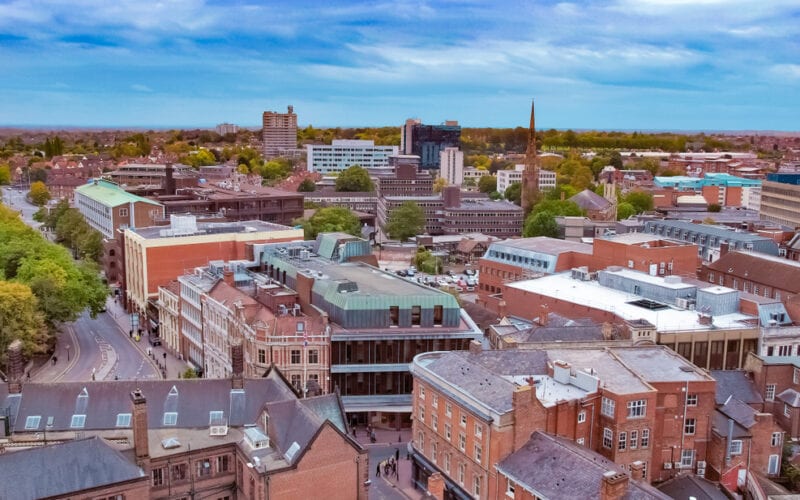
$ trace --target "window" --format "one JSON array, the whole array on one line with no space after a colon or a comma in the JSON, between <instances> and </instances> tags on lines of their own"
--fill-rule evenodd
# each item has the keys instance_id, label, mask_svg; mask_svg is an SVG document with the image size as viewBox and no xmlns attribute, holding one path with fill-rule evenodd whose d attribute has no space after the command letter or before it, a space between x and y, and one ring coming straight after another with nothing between
<instances>
[{"instance_id":1,"label":"window","mask_svg":"<svg viewBox=\"0 0 800 500\"><path fill-rule=\"evenodd\" d=\"M419 450L424 451L424 435L422 432L418 432L417 446Z\"/></svg>"},{"instance_id":2,"label":"window","mask_svg":"<svg viewBox=\"0 0 800 500\"><path fill-rule=\"evenodd\" d=\"M694 462L695 450L691 449L684 449L681 453L681 466L687 468L691 468Z\"/></svg>"},{"instance_id":3,"label":"window","mask_svg":"<svg viewBox=\"0 0 800 500\"><path fill-rule=\"evenodd\" d=\"M41 416L28 416L26 419L25 426L25 430L37 430L39 426L41 418Z\"/></svg>"},{"instance_id":4,"label":"window","mask_svg":"<svg viewBox=\"0 0 800 500\"><path fill-rule=\"evenodd\" d=\"M304 322L300 321L296 323L296 331L299 332L304 332L305 330L305 326Z\"/></svg>"},{"instance_id":5,"label":"window","mask_svg":"<svg viewBox=\"0 0 800 500\"><path fill-rule=\"evenodd\" d=\"M514 498L515 494L515 489L516 485L512 480L508 479L507 482L506 496L511 497L509 498Z\"/></svg>"},{"instance_id":6,"label":"window","mask_svg":"<svg viewBox=\"0 0 800 500\"><path fill-rule=\"evenodd\" d=\"M466 414L462 413L460 419L460 424L462 427L466 427L467 419L467 418Z\"/></svg>"},{"instance_id":7,"label":"window","mask_svg":"<svg viewBox=\"0 0 800 500\"><path fill-rule=\"evenodd\" d=\"M450 472L450 466L451 456L449 453L445 453L443 457L443 465L445 472L449 474Z\"/></svg>"},{"instance_id":8,"label":"window","mask_svg":"<svg viewBox=\"0 0 800 500\"><path fill-rule=\"evenodd\" d=\"M604 428L603 435L603 447L606 448L610 449L612 447L613 441L613 434L612 430L608 428Z\"/></svg>"},{"instance_id":9,"label":"window","mask_svg":"<svg viewBox=\"0 0 800 500\"><path fill-rule=\"evenodd\" d=\"M614 418L615 408L615 400L603 397L601 407L601 414L610 417Z\"/></svg>"},{"instance_id":10,"label":"window","mask_svg":"<svg viewBox=\"0 0 800 500\"><path fill-rule=\"evenodd\" d=\"M733 455L740 455L742 452L742 441L740 440L732 440L730 444L730 453Z\"/></svg>"},{"instance_id":11,"label":"window","mask_svg":"<svg viewBox=\"0 0 800 500\"><path fill-rule=\"evenodd\" d=\"M459 448L462 452L465 451L466 445L466 435L462 432L460 433L459 434Z\"/></svg>"},{"instance_id":12,"label":"window","mask_svg":"<svg viewBox=\"0 0 800 500\"><path fill-rule=\"evenodd\" d=\"M796 368L796 366L793 370L793 383L796 384L800 383L800 368Z\"/></svg>"},{"instance_id":13,"label":"window","mask_svg":"<svg viewBox=\"0 0 800 500\"><path fill-rule=\"evenodd\" d=\"M186 462L181 464L176 464L172 465L171 474L172 480L185 480L187 476L187 466Z\"/></svg>"},{"instance_id":14,"label":"window","mask_svg":"<svg viewBox=\"0 0 800 500\"><path fill-rule=\"evenodd\" d=\"M126 208L120 208L119 211L119 216L122 217L127 217L128 215L128 209Z\"/></svg>"},{"instance_id":15,"label":"window","mask_svg":"<svg viewBox=\"0 0 800 500\"><path fill-rule=\"evenodd\" d=\"M425 398L425 387L423 386L419 386L419 390L418 392L419 398L424 400Z\"/></svg>"},{"instance_id":16,"label":"window","mask_svg":"<svg viewBox=\"0 0 800 500\"><path fill-rule=\"evenodd\" d=\"M209 411L209 425L211 425L215 423L216 422L217 423L224 419L224 412L222 411Z\"/></svg>"},{"instance_id":17,"label":"window","mask_svg":"<svg viewBox=\"0 0 800 500\"><path fill-rule=\"evenodd\" d=\"M121 413L117 415L116 426L117 427L130 427L132 414L128 413Z\"/></svg>"},{"instance_id":18,"label":"window","mask_svg":"<svg viewBox=\"0 0 800 500\"><path fill-rule=\"evenodd\" d=\"M768 384L766 385L765 396L766 401L770 401L774 400L776 385L777 384Z\"/></svg>"},{"instance_id":19,"label":"window","mask_svg":"<svg viewBox=\"0 0 800 500\"><path fill-rule=\"evenodd\" d=\"M419 419L422 423L423 422L425 421L425 407L423 406L419 406Z\"/></svg>"},{"instance_id":20,"label":"window","mask_svg":"<svg viewBox=\"0 0 800 500\"><path fill-rule=\"evenodd\" d=\"M620 432L618 435L618 450L623 452L626 448L627 444L627 433L625 432Z\"/></svg>"},{"instance_id":21,"label":"window","mask_svg":"<svg viewBox=\"0 0 800 500\"><path fill-rule=\"evenodd\" d=\"M216 469L217 473L229 472L230 468L230 455L223 455L216 458Z\"/></svg>"},{"instance_id":22,"label":"window","mask_svg":"<svg viewBox=\"0 0 800 500\"><path fill-rule=\"evenodd\" d=\"M451 426L448 422L448 424L445 424L445 437L449 442L451 439L451 435L452 431Z\"/></svg>"},{"instance_id":23,"label":"window","mask_svg":"<svg viewBox=\"0 0 800 500\"><path fill-rule=\"evenodd\" d=\"M158 486L162 486L164 483L165 476L163 468L152 469L151 475L152 479L152 486L156 487Z\"/></svg>"},{"instance_id":24,"label":"window","mask_svg":"<svg viewBox=\"0 0 800 500\"><path fill-rule=\"evenodd\" d=\"M318 364L319 362L319 351L315 349L308 351L308 363L311 364Z\"/></svg>"},{"instance_id":25,"label":"window","mask_svg":"<svg viewBox=\"0 0 800 500\"><path fill-rule=\"evenodd\" d=\"M473 493L476 497L480 498L481 492L481 477L477 475L476 475L473 480Z\"/></svg>"},{"instance_id":26,"label":"window","mask_svg":"<svg viewBox=\"0 0 800 500\"><path fill-rule=\"evenodd\" d=\"M202 459L204 460L199 460L195 462L195 473L197 477L202 477L211 475L211 462L206 459Z\"/></svg>"},{"instance_id":27,"label":"window","mask_svg":"<svg viewBox=\"0 0 800 500\"><path fill-rule=\"evenodd\" d=\"M452 407L450 402L446 402L445 407L445 414L447 417L451 417L452 415Z\"/></svg>"},{"instance_id":28,"label":"window","mask_svg":"<svg viewBox=\"0 0 800 500\"><path fill-rule=\"evenodd\" d=\"M259 364L266 364L266 350L264 349L258 349L257 353L258 361Z\"/></svg>"},{"instance_id":29,"label":"window","mask_svg":"<svg viewBox=\"0 0 800 500\"><path fill-rule=\"evenodd\" d=\"M301 355L300 350L291 350L291 355L290 353L291 359L291 363L294 364L300 364L301 362Z\"/></svg>"},{"instance_id":30,"label":"window","mask_svg":"<svg viewBox=\"0 0 800 500\"><path fill-rule=\"evenodd\" d=\"M293 375L291 375L290 380L291 384L296 390L300 390L302 384L301 375L297 374Z\"/></svg>"},{"instance_id":31,"label":"window","mask_svg":"<svg viewBox=\"0 0 800 500\"><path fill-rule=\"evenodd\" d=\"M482 425L478 423L475 423L474 426L475 435L477 438L481 438L482 436Z\"/></svg>"},{"instance_id":32,"label":"window","mask_svg":"<svg viewBox=\"0 0 800 500\"><path fill-rule=\"evenodd\" d=\"M773 475L778 474L779 470L779 463L780 455L770 455L768 461L768 474Z\"/></svg>"},{"instance_id":33,"label":"window","mask_svg":"<svg viewBox=\"0 0 800 500\"><path fill-rule=\"evenodd\" d=\"M641 418L645 416L646 410L646 400L635 400L627 402L628 414L628 418Z\"/></svg>"},{"instance_id":34,"label":"window","mask_svg":"<svg viewBox=\"0 0 800 500\"><path fill-rule=\"evenodd\" d=\"M70 428L83 428L85 424L86 415L80 414L74 414L76 415L72 415L70 426Z\"/></svg>"},{"instance_id":35,"label":"window","mask_svg":"<svg viewBox=\"0 0 800 500\"><path fill-rule=\"evenodd\" d=\"M482 458L482 449L480 445L475 443L474 448L474 457L476 461L480 463Z\"/></svg>"},{"instance_id":36,"label":"window","mask_svg":"<svg viewBox=\"0 0 800 500\"><path fill-rule=\"evenodd\" d=\"M578 413L577 420L578 424L584 423L586 420L586 413L585 411L581 411Z\"/></svg>"},{"instance_id":37,"label":"window","mask_svg":"<svg viewBox=\"0 0 800 500\"><path fill-rule=\"evenodd\" d=\"M431 454L430 456L432 461L435 463L437 460L438 445L434 440L431 444Z\"/></svg>"},{"instance_id":38,"label":"window","mask_svg":"<svg viewBox=\"0 0 800 500\"><path fill-rule=\"evenodd\" d=\"M460 463L458 469L458 480L459 484L463 486L465 480L466 470L466 466L464 463Z\"/></svg>"},{"instance_id":39,"label":"window","mask_svg":"<svg viewBox=\"0 0 800 500\"><path fill-rule=\"evenodd\" d=\"M696 394L688 394L686 400L687 407L688 406L697 406L698 402L698 395Z\"/></svg>"},{"instance_id":40,"label":"window","mask_svg":"<svg viewBox=\"0 0 800 500\"><path fill-rule=\"evenodd\" d=\"M689 435L693 435L695 434L696 424L696 419L694 418L686 418L685 421L684 430L684 434Z\"/></svg>"},{"instance_id":41,"label":"window","mask_svg":"<svg viewBox=\"0 0 800 500\"><path fill-rule=\"evenodd\" d=\"M412 326L420 326L421 322L421 306L412 306L411 309L411 322Z\"/></svg>"},{"instance_id":42,"label":"window","mask_svg":"<svg viewBox=\"0 0 800 500\"><path fill-rule=\"evenodd\" d=\"M636 449L638 445L638 431L636 430L632 430L630 431L629 440L629 448L632 450Z\"/></svg>"},{"instance_id":43,"label":"window","mask_svg":"<svg viewBox=\"0 0 800 500\"><path fill-rule=\"evenodd\" d=\"M784 416L789 417L791 416L791 408L788 404L784 404L784 410L783 412Z\"/></svg>"},{"instance_id":44,"label":"window","mask_svg":"<svg viewBox=\"0 0 800 500\"><path fill-rule=\"evenodd\" d=\"M390 326L399 326L399 306L391 306L389 307L390 319Z\"/></svg>"},{"instance_id":45,"label":"window","mask_svg":"<svg viewBox=\"0 0 800 500\"><path fill-rule=\"evenodd\" d=\"M438 431L438 415L435 413L433 413L431 419L431 424L434 431Z\"/></svg>"},{"instance_id":46,"label":"window","mask_svg":"<svg viewBox=\"0 0 800 500\"><path fill-rule=\"evenodd\" d=\"M163 416L163 425L166 426L175 426L177 422L177 416L178 416L177 412L165 412Z\"/></svg>"},{"instance_id":47,"label":"window","mask_svg":"<svg viewBox=\"0 0 800 500\"><path fill-rule=\"evenodd\" d=\"M641 448L647 448L649 444L649 429L643 429L641 432L641 438L640 445L641 443Z\"/></svg>"},{"instance_id":48,"label":"window","mask_svg":"<svg viewBox=\"0 0 800 500\"><path fill-rule=\"evenodd\" d=\"M435 305L433 308L434 315L433 316L433 322L434 326L441 326L443 323L443 306L439 305Z\"/></svg>"},{"instance_id":49,"label":"window","mask_svg":"<svg viewBox=\"0 0 800 500\"><path fill-rule=\"evenodd\" d=\"M782 437L782 433L780 432L774 432L776 433L772 433L771 444L772 447L777 447L781 446Z\"/></svg>"},{"instance_id":50,"label":"window","mask_svg":"<svg viewBox=\"0 0 800 500\"><path fill-rule=\"evenodd\" d=\"M438 408L438 396L437 394L433 394L432 397L432 407L434 408Z\"/></svg>"}]
</instances>

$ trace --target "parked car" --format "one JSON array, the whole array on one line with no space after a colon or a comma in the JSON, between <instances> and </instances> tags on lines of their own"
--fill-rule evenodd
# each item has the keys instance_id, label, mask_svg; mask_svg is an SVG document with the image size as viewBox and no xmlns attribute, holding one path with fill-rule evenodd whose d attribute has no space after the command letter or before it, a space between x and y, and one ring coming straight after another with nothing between
<instances>
[{"instance_id":1,"label":"parked car","mask_svg":"<svg viewBox=\"0 0 800 500\"><path fill-rule=\"evenodd\" d=\"M406 272L406 276L412 277L415 276L415 272L416 272L414 268L409 268L409 269L404 272Z\"/></svg>"},{"instance_id":2,"label":"parked car","mask_svg":"<svg viewBox=\"0 0 800 500\"><path fill-rule=\"evenodd\" d=\"M466 274L468 276L474 276L476 275L476 271L473 269L465 269L464 274Z\"/></svg>"},{"instance_id":3,"label":"parked car","mask_svg":"<svg viewBox=\"0 0 800 500\"><path fill-rule=\"evenodd\" d=\"M404 270L397 270L396 273L399 276L403 277L407 276L406 271Z\"/></svg>"}]
</instances>

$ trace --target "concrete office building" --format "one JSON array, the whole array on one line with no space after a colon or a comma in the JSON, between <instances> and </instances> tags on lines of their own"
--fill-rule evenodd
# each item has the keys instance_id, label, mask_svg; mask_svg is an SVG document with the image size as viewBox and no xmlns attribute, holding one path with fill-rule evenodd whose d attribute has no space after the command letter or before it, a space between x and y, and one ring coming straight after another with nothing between
<instances>
[{"instance_id":1,"label":"concrete office building","mask_svg":"<svg viewBox=\"0 0 800 500\"><path fill-rule=\"evenodd\" d=\"M767 175L767 179L762 185L760 211L761 218L794 228L800 228L800 173L790 172L778 172Z\"/></svg>"},{"instance_id":2,"label":"concrete office building","mask_svg":"<svg viewBox=\"0 0 800 500\"><path fill-rule=\"evenodd\" d=\"M500 170L496 172L497 182L497 191L502 194L512 184L517 183L521 184L525 165L515 165L514 170ZM554 189L556 185L556 172L540 169L538 176L538 186L540 191L544 191Z\"/></svg>"},{"instance_id":3,"label":"concrete office building","mask_svg":"<svg viewBox=\"0 0 800 500\"><path fill-rule=\"evenodd\" d=\"M286 113L281 113L270 111L265 111L262 118L263 128L262 130L263 152L265 159L270 159L281 156L286 151L297 150L297 116L293 111L293 106L289 105Z\"/></svg>"},{"instance_id":4,"label":"concrete office building","mask_svg":"<svg viewBox=\"0 0 800 500\"><path fill-rule=\"evenodd\" d=\"M463 183L464 155L457 147L448 147L441 151L440 156L440 170L439 177L446 179L448 185L460 185Z\"/></svg>"},{"instance_id":5,"label":"concrete office building","mask_svg":"<svg viewBox=\"0 0 800 500\"><path fill-rule=\"evenodd\" d=\"M306 145L308 171L317 172L324 175L338 174L350 167L356 165L366 168L374 168L387 167L389 163L389 157L397 155L399 151L398 146L376 146L372 140L333 140L331 145L315 144Z\"/></svg>"}]
</instances>

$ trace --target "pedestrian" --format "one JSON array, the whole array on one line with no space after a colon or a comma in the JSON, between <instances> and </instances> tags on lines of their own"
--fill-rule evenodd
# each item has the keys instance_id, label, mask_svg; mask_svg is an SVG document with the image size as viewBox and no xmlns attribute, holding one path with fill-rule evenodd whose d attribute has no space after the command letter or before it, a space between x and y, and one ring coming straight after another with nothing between
<instances>
[{"instance_id":1,"label":"pedestrian","mask_svg":"<svg viewBox=\"0 0 800 500\"><path fill-rule=\"evenodd\" d=\"M131 338L132 340L133 334L133 330L131 330L133 329L129 330L129 338Z\"/></svg>"},{"instance_id":2,"label":"pedestrian","mask_svg":"<svg viewBox=\"0 0 800 500\"><path fill-rule=\"evenodd\" d=\"M58 360L57 356L53 356L53 365L56 365Z\"/></svg>"},{"instance_id":3,"label":"pedestrian","mask_svg":"<svg viewBox=\"0 0 800 500\"><path fill-rule=\"evenodd\" d=\"M402 442L400 433L398 436L398 443L401 443Z\"/></svg>"},{"instance_id":4,"label":"pedestrian","mask_svg":"<svg viewBox=\"0 0 800 500\"><path fill-rule=\"evenodd\" d=\"M376 477L380 476L381 463L378 463L376 467Z\"/></svg>"},{"instance_id":5,"label":"pedestrian","mask_svg":"<svg viewBox=\"0 0 800 500\"><path fill-rule=\"evenodd\" d=\"M354 438L357 437L357 431L355 427L352 428L352 433Z\"/></svg>"},{"instance_id":6,"label":"pedestrian","mask_svg":"<svg viewBox=\"0 0 800 500\"><path fill-rule=\"evenodd\" d=\"M27 376L27 380L30 380L31 378L30 371L28 371L26 375Z\"/></svg>"},{"instance_id":7,"label":"pedestrian","mask_svg":"<svg viewBox=\"0 0 800 500\"><path fill-rule=\"evenodd\" d=\"M399 448L396 448L395 453L395 461L399 461Z\"/></svg>"}]
</instances>

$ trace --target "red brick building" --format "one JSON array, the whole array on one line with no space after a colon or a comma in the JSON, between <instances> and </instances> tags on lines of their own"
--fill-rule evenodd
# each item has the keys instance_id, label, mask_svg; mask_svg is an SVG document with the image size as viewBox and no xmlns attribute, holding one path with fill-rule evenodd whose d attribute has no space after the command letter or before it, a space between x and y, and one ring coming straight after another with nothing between
<instances>
[{"instance_id":1,"label":"red brick building","mask_svg":"<svg viewBox=\"0 0 800 500\"><path fill-rule=\"evenodd\" d=\"M793 439L800 437L800 359L796 356L758 356L754 354L750 354L747 359L745 369L752 373L752 377L756 387L764 397L765 403L765 411L773 414L778 425Z\"/></svg>"}]
</instances>

